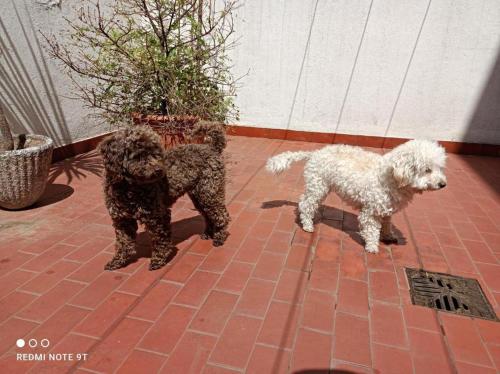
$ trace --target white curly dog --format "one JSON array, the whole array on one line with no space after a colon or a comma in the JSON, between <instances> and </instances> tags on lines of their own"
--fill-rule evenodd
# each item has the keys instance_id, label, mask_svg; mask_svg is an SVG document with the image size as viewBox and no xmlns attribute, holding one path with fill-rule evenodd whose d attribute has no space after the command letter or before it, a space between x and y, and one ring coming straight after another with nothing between
<instances>
[{"instance_id":1,"label":"white curly dog","mask_svg":"<svg viewBox=\"0 0 500 374\"><path fill-rule=\"evenodd\" d=\"M366 251L377 254L379 239L388 242L398 242L391 229L391 215L407 206L414 194L429 190L437 190L445 187L447 182L444 172L446 157L444 148L434 141L424 140L411 140L382 155L367 151L359 147L344 145L331 145L313 152L285 152L268 159L266 169L276 175L289 168L292 162L307 159L304 171L305 189L298 206L303 229L308 232L314 232L313 220L320 205L330 191L334 191L345 201L360 211L358 218L361 235L365 242Z\"/></svg>"}]
</instances>

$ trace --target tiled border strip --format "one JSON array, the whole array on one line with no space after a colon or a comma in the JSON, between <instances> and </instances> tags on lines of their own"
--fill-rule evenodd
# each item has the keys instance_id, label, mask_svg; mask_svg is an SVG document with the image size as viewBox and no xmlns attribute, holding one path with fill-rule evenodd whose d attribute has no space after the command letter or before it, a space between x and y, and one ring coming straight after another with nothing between
<instances>
[{"instance_id":1,"label":"tiled border strip","mask_svg":"<svg viewBox=\"0 0 500 374\"><path fill-rule=\"evenodd\" d=\"M326 133L288 130L282 129L272 129L256 127L240 126L230 125L228 128L228 135L255 137L299 141L333 144L339 143L366 147L381 148L392 148L409 140L404 138L399 138L371 136L342 134ZM465 154L500 157L500 145L472 143L445 141L440 141L440 144L450 153Z\"/></svg>"}]
</instances>

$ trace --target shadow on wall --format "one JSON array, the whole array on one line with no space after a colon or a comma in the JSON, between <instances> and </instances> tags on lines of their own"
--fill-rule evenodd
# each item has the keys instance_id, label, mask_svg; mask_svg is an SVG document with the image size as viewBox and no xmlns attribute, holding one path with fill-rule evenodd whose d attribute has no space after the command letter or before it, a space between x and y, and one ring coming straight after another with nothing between
<instances>
[{"instance_id":1,"label":"shadow on wall","mask_svg":"<svg viewBox=\"0 0 500 374\"><path fill-rule=\"evenodd\" d=\"M27 30L14 3L12 3L15 10L23 38L17 35L11 37L4 22L0 16L0 104L4 108L7 119L11 125L12 130L16 132L41 134L51 137L57 145L61 145L61 140L70 140L71 138L66 120L50 73L34 26L30 17L28 16L30 30ZM20 54L20 48L25 48L29 55L29 61L36 70L30 74L25 54ZM42 92L32 83L34 79L38 79L43 87Z\"/></svg>"},{"instance_id":2,"label":"shadow on wall","mask_svg":"<svg viewBox=\"0 0 500 374\"><path fill-rule=\"evenodd\" d=\"M469 123L467 132L464 137L464 141L474 138L474 134L478 131L487 131L491 132L492 136L491 140L484 143L487 143L500 145L500 50L499 46L497 57L488 79L485 85ZM500 196L500 173L497 171L500 170L500 158L497 157L493 163L491 159L487 160L483 157L465 156L464 159L475 173L487 183L494 192ZM495 147L491 145L491 151L487 154L494 154ZM488 145L483 145L483 147L488 147ZM497 152L496 156L500 156Z\"/></svg>"}]
</instances>

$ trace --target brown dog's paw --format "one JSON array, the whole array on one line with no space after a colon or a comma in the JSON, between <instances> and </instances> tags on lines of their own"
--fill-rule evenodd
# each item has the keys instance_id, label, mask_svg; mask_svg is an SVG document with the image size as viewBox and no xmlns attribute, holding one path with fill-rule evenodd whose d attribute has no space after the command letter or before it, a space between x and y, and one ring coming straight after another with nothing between
<instances>
[{"instance_id":1,"label":"brown dog's paw","mask_svg":"<svg viewBox=\"0 0 500 374\"><path fill-rule=\"evenodd\" d=\"M126 265L126 261L122 261L114 260L114 259L110 261L105 265L104 269L107 270L111 271L116 270L125 266Z\"/></svg>"},{"instance_id":2,"label":"brown dog's paw","mask_svg":"<svg viewBox=\"0 0 500 374\"><path fill-rule=\"evenodd\" d=\"M167 261L156 260L154 261L152 260L149 265L149 270L152 271L162 268L167 262Z\"/></svg>"},{"instance_id":3,"label":"brown dog's paw","mask_svg":"<svg viewBox=\"0 0 500 374\"><path fill-rule=\"evenodd\" d=\"M207 240L211 239L211 236L209 234L205 233L201 234L200 235L200 239L203 240Z\"/></svg>"}]
</instances>

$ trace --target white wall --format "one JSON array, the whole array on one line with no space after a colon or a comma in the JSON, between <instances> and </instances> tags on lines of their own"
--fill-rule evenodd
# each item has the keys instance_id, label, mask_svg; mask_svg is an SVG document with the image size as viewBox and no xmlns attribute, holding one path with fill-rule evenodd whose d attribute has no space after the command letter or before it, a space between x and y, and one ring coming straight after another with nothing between
<instances>
[{"instance_id":1,"label":"white wall","mask_svg":"<svg viewBox=\"0 0 500 374\"><path fill-rule=\"evenodd\" d=\"M500 1L496 0L260 0L249 0L240 8L237 26L241 44L234 52L235 72L240 75L250 73L244 78L237 102L241 110L240 125L309 131L400 137L427 137L444 140L479 142L500 144Z\"/></svg>"},{"instance_id":2,"label":"white wall","mask_svg":"<svg viewBox=\"0 0 500 374\"><path fill-rule=\"evenodd\" d=\"M50 59L44 49L44 41L39 32L47 33L56 32L66 25L62 17L71 15L71 6L74 1L62 0L61 7L55 6L60 0L0 0L0 48L3 52L0 56L0 102L4 104L8 120L16 133L26 132L50 135L58 146L107 132L110 128L87 116L90 112L84 108L81 102L67 98L73 96L71 84L54 60Z\"/></svg>"},{"instance_id":3,"label":"white wall","mask_svg":"<svg viewBox=\"0 0 500 374\"><path fill-rule=\"evenodd\" d=\"M401 137L430 137L436 139L500 144L500 0L343 0L242 0L236 24L239 45L233 52L234 71L237 76L249 73L242 80L237 99L241 125L321 132ZM0 0L0 39L8 49L0 59L0 98L10 110L9 118L17 131L25 130L52 135L60 145L108 131L107 127L86 117L87 112L80 102L64 98L71 95L71 87L66 77L40 47L38 31L53 32L64 26L63 16L68 15L75 0ZM41 4L61 2L60 7Z\"/></svg>"}]
</instances>

